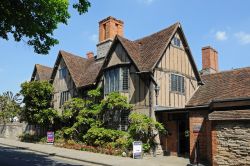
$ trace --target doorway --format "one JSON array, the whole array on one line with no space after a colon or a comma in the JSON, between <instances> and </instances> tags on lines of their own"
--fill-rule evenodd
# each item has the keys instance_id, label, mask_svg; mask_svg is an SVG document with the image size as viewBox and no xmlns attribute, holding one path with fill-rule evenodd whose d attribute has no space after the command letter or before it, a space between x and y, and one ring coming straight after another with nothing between
<instances>
[{"instance_id":1,"label":"doorway","mask_svg":"<svg viewBox=\"0 0 250 166\"><path fill-rule=\"evenodd\" d=\"M180 119L182 120L178 120L178 149L178 156L187 157L189 156L189 120L187 119Z\"/></svg>"}]
</instances>

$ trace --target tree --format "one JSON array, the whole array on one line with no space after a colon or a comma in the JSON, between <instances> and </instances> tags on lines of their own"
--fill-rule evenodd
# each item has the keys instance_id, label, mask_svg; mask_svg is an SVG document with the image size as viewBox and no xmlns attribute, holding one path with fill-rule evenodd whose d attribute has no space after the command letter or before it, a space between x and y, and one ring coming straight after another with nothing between
<instances>
[{"instance_id":1,"label":"tree","mask_svg":"<svg viewBox=\"0 0 250 166\"><path fill-rule=\"evenodd\" d=\"M10 101L20 104L21 102L20 94L19 93L15 94L12 93L14 92L8 91L6 92L4 92L2 96L5 97Z\"/></svg>"},{"instance_id":2,"label":"tree","mask_svg":"<svg viewBox=\"0 0 250 166\"><path fill-rule=\"evenodd\" d=\"M19 113L20 109L20 94L15 94L15 96L12 92L8 91L6 92L5 92L1 95L0 96L0 118L1 122L5 123L10 121Z\"/></svg>"},{"instance_id":3,"label":"tree","mask_svg":"<svg viewBox=\"0 0 250 166\"><path fill-rule=\"evenodd\" d=\"M41 110L36 114L34 114L34 118L36 119L37 123L38 124L44 127L51 128L49 127L53 128L56 126L53 126L57 123L58 125L60 122L60 117L57 110L56 110L52 108L50 108Z\"/></svg>"},{"instance_id":4,"label":"tree","mask_svg":"<svg viewBox=\"0 0 250 166\"><path fill-rule=\"evenodd\" d=\"M101 102L101 105L100 116L102 119L105 127L111 128L113 129L117 129L121 121L120 117L123 112L127 112L129 115L130 110L132 109L132 105L129 104L126 97L117 92L111 92L113 93L109 93Z\"/></svg>"},{"instance_id":5,"label":"tree","mask_svg":"<svg viewBox=\"0 0 250 166\"><path fill-rule=\"evenodd\" d=\"M28 39L27 44L34 47L34 51L39 54L47 54L51 47L59 43L58 40L52 37L54 31L57 27L59 23L67 24L67 20L70 18L70 14L68 13L69 1L67 0L0 0L0 37L7 40L9 39L9 34L13 34L14 40L18 42L22 40ZM90 6L90 2L87 0L78 0L78 3L74 3L73 6L78 12L80 15L88 11L88 9Z\"/></svg>"},{"instance_id":6,"label":"tree","mask_svg":"<svg viewBox=\"0 0 250 166\"><path fill-rule=\"evenodd\" d=\"M50 108L52 97L53 88L51 84L49 82L45 81L33 81L31 82L25 82L21 84L21 89L20 93L23 95L23 102L25 105L24 109L22 109L21 115L24 121L25 121L31 124L37 124L37 122L46 121L46 120L37 119L44 116L42 116L38 115L41 114L45 114L50 115L54 113L53 109L48 112L49 111L43 111ZM47 117L43 117L47 119L49 118Z\"/></svg>"},{"instance_id":7,"label":"tree","mask_svg":"<svg viewBox=\"0 0 250 166\"><path fill-rule=\"evenodd\" d=\"M149 152L150 148L154 148L156 145L155 138L158 134L159 133L163 134L167 132L162 124L143 114L137 113L135 112L130 114L129 119L130 123L128 131L131 137L135 140L141 140L144 144L144 150Z\"/></svg>"},{"instance_id":8,"label":"tree","mask_svg":"<svg viewBox=\"0 0 250 166\"><path fill-rule=\"evenodd\" d=\"M92 127L94 126L98 126L98 128L101 124L101 123L98 119L98 115L100 111L101 92L100 88L99 88L92 90L88 91L87 98L88 99L74 98L68 101L64 104L63 109L62 119L64 126L63 130L64 136L67 138L76 139L80 140L85 133Z\"/></svg>"}]
</instances>

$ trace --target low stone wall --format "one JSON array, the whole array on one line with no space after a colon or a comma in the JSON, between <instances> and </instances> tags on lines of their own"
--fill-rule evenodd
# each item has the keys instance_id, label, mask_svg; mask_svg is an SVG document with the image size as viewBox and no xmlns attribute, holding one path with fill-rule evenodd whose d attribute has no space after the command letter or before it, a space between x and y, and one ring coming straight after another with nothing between
<instances>
[{"instance_id":1,"label":"low stone wall","mask_svg":"<svg viewBox=\"0 0 250 166\"><path fill-rule=\"evenodd\" d=\"M5 138L16 140L17 140L20 135L24 132L27 126L27 124L15 122L14 123L0 124L0 137Z\"/></svg>"},{"instance_id":2,"label":"low stone wall","mask_svg":"<svg viewBox=\"0 0 250 166\"><path fill-rule=\"evenodd\" d=\"M6 138L16 140L18 140L20 135L24 133L26 133L38 135L45 135L46 133L45 129L40 127L37 125L29 125L25 123L13 122L14 123L0 124L0 137L2 138Z\"/></svg>"},{"instance_id":3,"label":"low stone wall","mask_svg":"<svg viewBox=\"0 0 250 166\"><path fill-rule=\"evenodd\" d=\"M216 129L217 141L217 152L214 158L215 163L217 163L217 165L246 165L250 165L250 121L220 121L222 122L217 122L215 129Z\"/></svg>"}]
</instances>

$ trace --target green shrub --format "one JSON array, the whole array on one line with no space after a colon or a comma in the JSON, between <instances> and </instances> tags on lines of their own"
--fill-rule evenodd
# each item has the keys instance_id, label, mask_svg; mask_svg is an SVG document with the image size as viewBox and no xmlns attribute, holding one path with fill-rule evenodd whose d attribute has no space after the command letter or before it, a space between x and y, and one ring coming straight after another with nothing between
<instances>
[{"instance_id":1,"label":"green shrub","mask_svg":"<svg viewBox=\"0 0 250 166\"><path fill-rule=\"evenodd\" d=\"M129 117L129 119L130 123L128 131L131 137L135 140L139 140L143 142L145 151L147 151L155 146L156 146L155 137L160 133L164 134L166 131L163 125L162 124L143 114L137 113L131 113ZM150 145L150 149L149 147Z\"/></svg>"},{"instance_id":2,"label":"green shrub","mask_svg":"<svg viewBox=\"0 0 250 166\"><path fill-rule=\"evenodd\" d=\"M122 138L118 138L115 143L115 147L120 149L128 151L128 150L132 150L132 147L133 139L128 137L120 137Z\"/></svg>"},{"instance_id":3,"label":"green shrub","mask_svg":"<svg viewBox=\"0 0 250 166\"><path fill-rule=\"evenodd\" d=\"M45 136L40 138L39 142L43 143L47 143L47 137Z\"/></svg>"},{"instance_id":4,"label":"green shrub","mask_svg":"<svg viewBox=\"0 0 250 166\"><path fill-rule=\"evenodd\" d=\"M112 147L121 146L125 143L121 143L121 140L118 141L118 139L125 138L123 139L128 138L128 134L125 132L116 130L101 128L92 127L94 128L89 129L87 133L83 136L83 140L87 145L96 146L100 146L105 147L105 146L113 144ZM121 145L118 145L119 144Z\"/></svg>"},{"instance_id":5,"label":"green shrub","mask_svg":"<svg viewBox=\"0 0 250 166\"><path fill-rule=\"evenodd\" d=\"M148 143L144 143L143 146L143 151L145 152L149 152L150 150L150 144Z\"/></svg>"},{"instance_id":6,"label":"green shrub","mask_svg":"<svg viewBox=\"0 0 250 166\"><path fill-rule=\"evenodd\" d=\"M21 135L20 134L19 138L21 142L46 142L47 140L47 138L43 136L40 136L28 133L25 133Z\"/></svg>"},{"instance_id":7,"label":"green shrub","mask_svg":"<svg viewBox=\"0 0 250 166\"><path fill-rule=\"evenodd\" d=\"M64 134L62 130L57 130L55 133L55 143L64 143L65 141L64 136L63 138L63 134Z\"/></svg>"}]
</instances>

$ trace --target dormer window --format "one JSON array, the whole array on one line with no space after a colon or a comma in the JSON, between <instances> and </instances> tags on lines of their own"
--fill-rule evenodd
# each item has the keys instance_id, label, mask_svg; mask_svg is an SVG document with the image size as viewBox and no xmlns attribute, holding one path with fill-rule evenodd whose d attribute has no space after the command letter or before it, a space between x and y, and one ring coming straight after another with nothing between
<instances>
[{"instance_id":1,"label":"dormer window","mask_svg":"<svg viewBox=\"0 0 250 166\"><path fill-rule=\"evenodd\" d=\"M105 70L104 77L104 93L107 94L111 92L118 91L127 91L128 89L128 68L126 67L117 67L119 68L110 69L106 71Z\"/></svg>"},{"instance_id":2,"label":"dormer window","mask_svg":"<svg viewBox=\"0 0 250 166\"><path fill-rule=\"evenodd\" d=\"M175 37L174 36L172 43L174 46L181 47L181 42L179 38Z\"/></svg>"},{"instance_id":3,"label":"dormer window","mask_svg":"<svg viewBox=\"0 0 250 166\"><path fill-rule=\"evenodd\" d=\"M184 80L185 80L183 76L175 74L171 74L171 90L172 92L185 93L185 84Z\"/></svg>"},{"instance_id":4,"label":"dormer window","mask_svg":"<svg viewBox=\"0 0 250 166\"><path fill-rule=\"evenodd\" d=\"M62 79L66 78L67 70L67 69L68 68L64 67L60 69L59 72L59 78Z\"/></svg>"}]
</instances>

